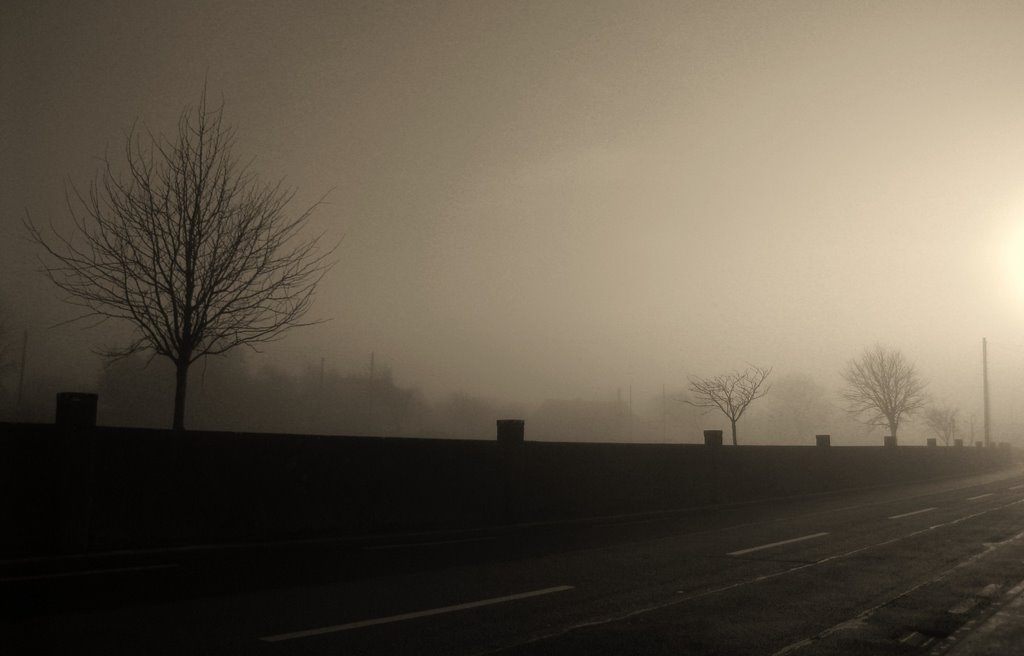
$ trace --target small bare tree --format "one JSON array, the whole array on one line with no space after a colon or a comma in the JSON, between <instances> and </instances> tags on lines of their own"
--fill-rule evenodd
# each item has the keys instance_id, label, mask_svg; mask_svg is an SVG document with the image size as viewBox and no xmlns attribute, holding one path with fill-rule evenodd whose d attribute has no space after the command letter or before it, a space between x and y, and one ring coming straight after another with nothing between
<instances>
[{"instance_id":1,"label":"small bare tree","mask_svg":"<svg viewBox=\"0 0 1024 656\"><path fill-rule=\"evenodd\" d=\"M895 439L902 417L909 416L924 407L927 401L926 384L919 376L914 365L898 350L876 345L867 349L857 358L849 361L842 375L847 385L842 395L847 402L847 411L856 418L871 426L887 427L890 433Z\"/></svg>"},{"instance_id":2,"label":"small bare tree","mask_svg":"<svg viewBox=\"0 0 1024 656\"><path fill-rule=\"evenodd\" d=\"M43 266L48 278L85 312L78 318L121 319L133 325L135 334L127 346L104 352L116 358L143 351L171 359L176 369L173 428L183 430L189 365L204 356L222 354L239 345L253 345L278 339L287 329L313 322L302 322L319 283L329 268L332 249L319 249L320 235L302 236L315 205L291 217L284 211L295 193L279 184L262 184L233 156L234 131L223 122L223 106L208 110L205 88L197 108L182 111L175 134L168 138L147 133L143 139L135 129L128 134L124 150L126 167L119 172L107 156L97 177L85 193L71 185L67 205L75 225L70 235L61 235L52 226L46 235L26 216L25 224L32 240L44 249Z\"/></svg>"},{"instance_id":3,"label":"small bare tree","mask_svg":"<svg viewBox=\"0 0 1024 656\"><path fill-rule=\"evenodd\" d=\"M944 445L948 447L958 433L958 409L951 407L933 407L928 409L925 415L925 420L928 426L937 436L942 441Z\"/></svg>"},{"instance_id":4,"label":"small bare tree","mask_svg":"<svg viewBox=\"0 0 1024 656\"><path fill-rule=\"evenodd\" d=\"M690 377L689 389L694 399L685 401L690 405L703 408L717 408L730 420L733 445L737 445L737 423L752 402L766 395L770 389L770 385L765 385L766 380L772 372L772 368L764 368L750 365L746 370L708 378Z\"/></svg>"}]
</instances>

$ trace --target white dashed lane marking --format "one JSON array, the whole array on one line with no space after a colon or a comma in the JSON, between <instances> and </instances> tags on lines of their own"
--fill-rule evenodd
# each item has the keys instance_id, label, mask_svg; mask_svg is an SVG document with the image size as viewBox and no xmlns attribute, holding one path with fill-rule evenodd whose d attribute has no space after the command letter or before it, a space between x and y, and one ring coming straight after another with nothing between
<instances>
[{"instance_id":1,"label":"white dashed lane marking","mask_svg":"<svg viewBox=\"0 0 1024 656\"><path fill-rule=\"evenodd\" d=\"M916 515L932 511L937 509L934 507L930 507L892 516L887 519L893 520Z\"/></svg>"},{"instance_id":2,"label":"white dashed lane marking","mask_svg":"<svg viewBox=\"0 0 1024 656\"><path fill-rule=\"evenodd\" d=\"M733 556L737 556L775 547L794 543L819 538L830 534L826 532L813 534L799 537L749 548L730 552L726 555Z\"/></svg>"}]
</instances>

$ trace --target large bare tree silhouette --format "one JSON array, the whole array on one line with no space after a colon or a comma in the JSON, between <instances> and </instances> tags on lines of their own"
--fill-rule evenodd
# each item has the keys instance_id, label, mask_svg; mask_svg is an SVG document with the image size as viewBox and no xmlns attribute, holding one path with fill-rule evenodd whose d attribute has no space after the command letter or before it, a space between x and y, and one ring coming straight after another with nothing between
<instances>
[{"instance_id":1,"label":"large bare tree silhouette","mask_svg":"<svg viewBox=\"0 0 1024 656\"><path fill-rule=\"evenodd\" d=\"M107 156L97 177L84 192L71 185L67 205L75 226L65 235L50 226L45 234L28 215L24 221L32 240L42 247L43 271L67 296L68 301L86 310L79 318L127 320L135 329L130 344L104 352L113 357L145 352L171 359L176 371L173 428L184 429L189 366L203 356L221 354L240 345L252 346L279 338L287 329L315 322L303 321L318 285L331 266L332 248L320 248L322 234L304 235L313 210L319 203L290 217L285 211L295 192L279 183L262 183L232 154L236 134L224 123L223 105L209 109L205 87L197 107L182 110L175 133L167 137L131 129L125 141L123 166L117 167Z\"/></svg>"}]
</instances>

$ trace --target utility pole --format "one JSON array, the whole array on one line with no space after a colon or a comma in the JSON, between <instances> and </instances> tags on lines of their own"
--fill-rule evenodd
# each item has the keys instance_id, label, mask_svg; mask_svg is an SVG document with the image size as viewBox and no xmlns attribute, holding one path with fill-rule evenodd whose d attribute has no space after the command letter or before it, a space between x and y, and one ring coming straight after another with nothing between
<instances>
[{"instance_id":1,"label":"utility pole","mask_svg":"<svg viewBox=\"0 0 1024 656\"><path fill-rule=\"evenodd\" d=\"M629 440L632 441L633 437L633 393L632 384L630 384L629 389Z\"/></svg>"},{"instance_id":2,"label":"utility pole","mask_svg":"<svg viewBox=\"0 0 1024 656\"><path fill-rule=\"evenodd\" d=\"M983 338L982 342L983 350L983 392L984 414L984 443L985 447L990 447L990 408L987 357L987 339Z\"/></svg>"},{"instance_id":3,"label":"utility pole","mask_svg":"<svg viewBox=\"0 0 1024 656\"><path fill-rule=\"evenodd\" d=\"M368 388L369 402L368 415L369 413L370 435L376 435L377 427L377 420L375 402L376 400L374 380L375 374L375 352L371 350L369 375L370 383Z\"/></svg>"},{"instance_id":4,"label":"utility pole","mask_svg":"<svg viewBox=\"0 0 1024 656\"><path fill-rule=\"evenodd\" d=\"M18 388L15 407L15 416L16 420L21 420L21 415L20 417L23 395L23 388L26 365L28 337L28 332L26 328L23 333L23 339L19 375Z\"/></svg>"},{"instance_id":5,"label":"utility pole","mask_svg":"<svg viewBox=\"0 0 1024 656\"><path fill-rule=\"evenodd\" d=\"M666 390L664 382L662 388L662 441L663 443L667 441L667 419L666 396Z\"/></svg>"}]
</instances>

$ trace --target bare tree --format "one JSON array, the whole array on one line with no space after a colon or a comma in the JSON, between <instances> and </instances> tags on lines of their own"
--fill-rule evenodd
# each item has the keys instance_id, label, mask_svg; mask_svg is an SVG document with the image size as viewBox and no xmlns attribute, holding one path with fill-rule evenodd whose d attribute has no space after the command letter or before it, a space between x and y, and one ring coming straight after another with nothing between
<instances>
[{"instance_id":1,"label":"bare tree","mask_svg":"<svg viewBox=\"0 0 1024 656\"><path fill-rule=\"evenodd\" d=\"M842 394L848 405L847 409L849 413L868 425L886 427L895 439L902 417L911 415L925 406L927 399L925 391L926 384L919 376L914 365L898 350L876 345L865 350L858 358L849 361L842 375L847 385Z\"/></svg>"},{"instance_id":2,"label":"bare tree","mask_svg":"<svg viewBox=\"0 0 1024 656\"><path fill-rule=\"evenodd\" d=\"M104 352L117 358L144 351L171 359L176 370L173 428L184 429L188 368L202 356L222 354L239 345L253 346L279 338L287 329L314 322L302 322L319 283L330 267L333 250L318 247L322 234L302 236L315 205L291 217L285 211L295 192L281 185L261 183L233 154L234 132L223 121L223 106L208 110L205 87L197 108L182 110L175 133L168 137L130 130L124 147L125 167L118 173L108 156L86 193L71 185L67 205L75 226L66 236L51 227L46 235L26 216L25 224L32 240L43 248L44 272L67 296L68 301L85 309L80 318L119 319L132 324L135 332L129 345Z\"/></svg>"},{"instance_id":3,"label":"bare tree","mask_svg":"<svg viewBox=\"0 0 1024 656\"><path fill-rule=\"evenodd\" d=\"M690 377L689 390L694 399L685 401L691 405L704 408L717 408L730 420L733 445L737 445L737 423L752 402L766 395L770 389L770 385L764 386L765 381L772 372L772 368L764 368L750 365L746 370L708 378Z\"/></svg>"},{"instance_id":4,"label":"bare tree","mask_svg":"<svg viewBox=\"0 0 1024 656\"><path fill-rule=\"evenodd\" d=\"M925 420L929 428L934 432L947 448L958 433L958 409L950 407L933 407L928 409L925 415Z\"/></svg>"}]
</instances>

